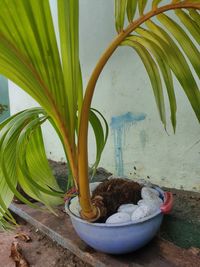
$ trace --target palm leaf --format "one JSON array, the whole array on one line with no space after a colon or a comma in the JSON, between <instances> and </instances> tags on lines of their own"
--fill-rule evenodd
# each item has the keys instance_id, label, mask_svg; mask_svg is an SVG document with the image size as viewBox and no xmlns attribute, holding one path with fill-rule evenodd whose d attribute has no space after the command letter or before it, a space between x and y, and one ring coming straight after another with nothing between
<instances>
[{"instance_id":1,"label":"palm leaf","mask_svg":"<svg viewBox=\"0 0 200 267\"><path fill-rule=\"evenodd\" d=\"M176 103L176 99L174 91L173 79L170 67L169 68L168 60L166 55L160 47L155 43L147 38L139 36L131 36L126 39L134 41L139 43L151 53L156 61L162 74L163 80L164 80L167 91L170 106L171 114L171 120L174 131L175 131L176 127L176 110L177 108ZM142 32L144 31L141 27L137 32L143 33Z\"/></svg>"},{"instance_id":2,"label":"palm leaf","mask_svg":"<svg viewBox=\"0 0 200 267\"><path fill-rule=\"evenodd\" d=\"M28 123L26 125L21 132L18 139L16 149L17 159L16 159L19 165L19 169L29 184L43 192L49 195L56 196L61 196L63 192L57 192L56 190L60 190L53 176L47 160L45 154L43 141L41 137L41 132L40 125L44 123L48 118L44 116L39 118L38 117L34 118ZM21 186L23 187L23 183L19 182L22 184ZM53 191L48 190L51 188ZM32 137L34 134L34 140ZM40 177L40 179L37 178Z\"/></svg>"},{"instance_id":3,"label":"palm leaf","mask_svg":"<svg viewBox=\"0 0 200 267\"><path fill-rule=\"evenodd\" d=\"M137 52L141 59L148 73L152 86L156 102L159 112L161 120L163 122L165 129L166 127L166 117L165 112L164 97L162 88L162 84L160 76L158 67L156 63L150 54L144 47L144 46L134 40L134 39L131 38L126 40L121 44L123 45L127 45L133 48Z\"/></svg>"},{"instance_id":4,"label":"palm leaf","mask_svg":"<svg viewBox=\"0 0 200 267\"><path fill-rule=\"evenodd\" d=\"M20 113L12 117L4 123L4 126L1 131L0 138L0 155L1 169L0 176L1 174L0 199L0 205L4 212L1 212L0 221L1 221L3 215L7 215L7 219L12 220L6 208L10 203L14 194L22 201L33 207L38 207L29 201L17 191L16 187L19 182L22 189L30 196L46 205L52 211L51 207L63 202L62 198L63 194L58 186L56 181L48 164L45 153L40 126L48 117L44 111L39 108L35 108Z\"/></svg>"},{"instance_id":5,"label":"palm leaf","mask_svg":"<svg viewBox=\"0 0 200 267\"><path fill-rule=\"evenodd\" d=\"M105 145L107 141L109 129L107 122L103 115L97 110L95 109L91 109L90 112L90 116L89 120L94 132L96 144L96 159L93 165L92 166L93 171L91 180L93 178L100 161L102 153L104 149ZM105 127L105 131L102 127L101 119L102 119Z\"/></svg>"},{"instance_id":6,"label":"palm leaf","mask_svg":"<svg viewBox=\"0 0 200 267\"><path fill-rule=\"evenodd\" d=\"M137 8L137 2L139 1L135 0L128 0L127 3L127 8L126 13L127 11L127 17L129 22L132 22L136 12Z\"/></svg>"},{"instance_id":7,"label":"palm leaf","mask_svg":"<svg viewBox=\"0 0 200 267\"><path fill-rule=\"evenodd\" d=\"M199 66L200 58L200 53L196 47L193 43L190 38L182 28L175 22L170 18L167 16L163 14L161 14L157 16L160 22L167 27L167 28L176 39L179 44L180 45L190 61L196 72L199 78L200 78L200 70Z\"/></svg>"},{"instance_id":8,"label":"palm leaf","mask_svg":"<svg viewBox=\"0 0 200 267\"><path fill-rule=\"evenodd\" d=\"M78 36L79 30L78 25L78 21L77 19L79 15L78 12L78 7L79 3L78 0L71 0L67 1L63 0L58 0L58 10L59 28L61 49L62 61L62 65L63 73L65 73L64 78L64 87L66 92L67 98L66 98L68 109L69 116L70 134L71 141L75 146L75 135L76 121L77 103L77 99L80 99L79 104L79 109L82 101L82 89L81 74L79 64L79 47Z\"/></svg>"},{"instance_id":9,"label":"palm leaf","mask_svg":"<svg viewBox=\"0 0 200 267\"><path fill-rule=\"evenodd\" d=\"M177 78L184 91L187 96L194 111L196 115L198 120L200 121L200 111L199 107L200 101L200 92L197 83L187 62L183 54L176 44L166 31L164 31L161 27L150 21L147 23L149 28L153 31L153 36L154 42L156 39L157 44L160 43L159 46L160 45L165 53L168 53L168 61L170 65L170 66ZM184 66L184 68L181 67Z\"/></svg>"},{"instance_id":10,"label":"palm leaf","mask_svg":"<svg viewBox=\"0 0 200 267\"><path fill-rule=\"evenodd\" d=\"M122 45L126 44L133 47L142 59L150 78L161 119L165 126L164 103L164 99L162 96L162 101L158 101L159 97L155 92L162 91L162 81L164 81L167 91L170 107L172 125L175 132L176 124L176 99L174 91L172 71L174 73L185 93L199 121L200 121L200 92L198 87L199 81L195 75L193 75L192 66L200 79L200 69L199 65L200 59L200 53L199 49L194 42L192 42L190 33L198 44L200 39L200 28L199 26L200 16L197 10L193 9L189 5L188 8L189 14L185 13L184 8L177 8L178 4L183 5L182 1L177 0L167 7L166 10L171 9L174 3L175 14L180 20L181 24L179 24L167 15L163 13L164 9L162 6L162 0L152 0L152 9L146 11L150 18L156 15L156 18L161 22L162 26L157 24L156 20L153 21L147 18L144 22L150 30L141 27L143 23L139 24L138 21L143 19L144 10L147 6L147 1L136 1L132 11L135 15L135 11L137 3L140 16L136 21L137 25L134 30L138 35L126 37L126 41L121 43ZM186 2L195 4L195 7L200 9L199 1L195 1L191 0ZM160 71L156 70L156 74L161 76L156 78L153 70L155 67L159 67ZM191 63L191 65L189 65L185 56L185 54ZM161 6L162 11L157 14L156 13L159 9ZM129 2L129 15L131 11L131 6ZM184 29L185 26L189 32L189 34ZM178 43L178 44L174 41L174 37ZM130 24L127 28L127 31L130 27ZM131 25L135 25L133 21Z\"/></svg>"},{"instance_id":11,"label":"palm leaf","mask_svg":"<svg viewBox=\"0 0 200 267\"><path fill-rule=\"evenodd\" d=\"M115 25L117 32L119 32L123 29L125 18L127 2L127 0L115 0ZM130 12L130 9L129 10Z\"/></svg>"},{"instance_id":12,"label":"palm leaf","mask_svg":"<svg viewBox=\"0 0 200 267\"><path fill-rule=\"evenodd\" d=\"M0 1L0 7L3 13L0 14L0 72L14 82L32 96L48 113L54 121L58 128L65 143L65 150L68 154L73 154L75 149L72 145L74 140L70 140L70 130L69 108L66 102L69 95L65 88L64 75L60 58L49 4L48 0L41 1L35 0L28 1L24 0L16 1L12 0L10 1ZM77 77L77 82L80 86L80 77ZM77 71L80 75L80 68L78 64ZM78 8L71 3L75 11ZM71 163L73 163L73 156L71 155ZM9 14L8 18L2 14Z\"/></svg>"},{"instance_id":13,"label":"palm leaf","mask_svg":"<svg viewBox=\"0 0 200 267\"><path fill-rule=\"evenodd\" d=\"M152 3L152 8L157 8L158 6L163 0L153 0Z\"/></svg>"},{"instance_id":14,"label":"palm leaf","mask_svg":"<svg viewBox=\"0 0 200 267\"><path fill-rule=\"evenodd\" d=\"M198 13L199 12L193 9L191 9L190 8L189 13L192 19L196 22L199 27L200 27L200 14Z\"/></svg>"},{"instance_id":15,"label":"palm leaf","mask_svg":"<svg viewBox=\"0 0 200 267\"><path fill-rule=\"evenodd\" d=\"M52 106L58 103L62 100L63 95L59 95L61 86L63 80L60 61L50 9L48 1L22 1L24 0L18 1L13 0L9 1L0 1L1 14L0 15L0 35L4 45L3 50L6 50L12 54L9 58L4 51L1 51L1 55L5 61L13 58L13 53L14 53L25 69L21 70L21 65L17 65L18 71L15 65L20 63L18 62L13 62L13 66L15 69L16 76L19 72L25 71L23 78L23 82L27 84L28 76L29 76L28 71L32 73L32 78L33 82L36 83L40 90L36 88L35 84L32 87L33 94L38 96L36 100L44 105L43 101L44 97L46 101L45 107L52 113L56 112L51 107L52 111L46 106L48 105ZM56 107L63 116L65 111L61 110L61 106ZM2 65L1 72L4 74L5 69ZM27 90L22 84L18 84L24 89ZM4 14L8 14L8 16L2 15Z\"/></svg>"},{"instance_id":16,"label":"palm leaf","mask_svg":"<svg viewBox=\"0 0 200 267\"><path fill-rule=\"evenodd\" d=\"M189 31L198 44L200 45L200 25L198 25L198 22L194 20L185 12L181 10L177 10L176 12L175 10L176 15L178 16L180 20Z\"/></svg>"},{"instance_id":17,"label":"palm leaf","mask_svg":"<svg viewBox=\"0 0 200 267\"><path fill-rule=\"evenodd\" d=\"M137 2L139 3L138 4L139 14L142 15L144 14L144 11L147 4L147 0L141 0Z\"/></svg>"},{"instance_id":18,"label":"palm leaf","mask_svg":"<svg viewBox=\"0 0 200 267\"><path fill-rule=\"evenodd\" d=\"M34 206L15 189L18 182L25 192L29 195L45 204L51 210L52 204L61 203L63 194L57 184L48 165L45 153L40 126L44 121L49 120L60 138L69 164L69 169L72 175L68 177L68 183L77 185L77 154L76 133L79 129L80 113L83 100L81 68L79 60L78 21L79 9L78 0L58 0L57 2L60 39L56 41L56 37L49 2L48 0L41 1L39 0L12 0L8 1L0 0L0 73L15 83L31 96L41 105L43 109L26 111L18 114L5 123L1 124L0 139L2 149L1 153L5 153L6 157L1 157L2 169L0 187L0 221L4 223L0 224L3 228L5 221L1 215L11 219L9 212L7 208L12 200L14 194L20 199L26 203ZM99 130L103 127L101 124L97 126ZM98 152L98 157L102 149L102 145ZM98 138L105 138L101 134Z\"/></svg>"}]
</instances>

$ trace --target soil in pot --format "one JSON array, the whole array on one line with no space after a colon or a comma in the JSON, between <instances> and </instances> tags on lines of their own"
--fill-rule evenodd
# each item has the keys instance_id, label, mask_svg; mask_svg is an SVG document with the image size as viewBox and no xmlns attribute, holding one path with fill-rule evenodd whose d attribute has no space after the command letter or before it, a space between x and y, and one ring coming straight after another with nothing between
<instances>
[{"instance_id":1,"label":"soil in pot","mask_svg":"<svg viewBox=\"0 0 200 267\"><path fill-rule=\"evenodd\" d=\"M102 215L98 222L100 222L104 223L108 217L117 212L118 209L121 205L131 203L136 205L141 198L141 191L142 187L139 183L132 181L128 179L117 178L113 178L109 180L106 180L98 185L94 190L92 193L92 203L100 209Z\"/></svg>"}]
</instances>

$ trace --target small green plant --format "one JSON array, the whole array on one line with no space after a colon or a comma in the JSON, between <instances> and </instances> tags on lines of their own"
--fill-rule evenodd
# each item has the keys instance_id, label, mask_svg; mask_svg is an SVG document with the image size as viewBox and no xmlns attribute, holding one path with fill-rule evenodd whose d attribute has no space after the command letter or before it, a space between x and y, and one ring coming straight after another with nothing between
<instances>
[{"instance_id":1,"label":"small green plant","mask_svg":"<svg viewBox=\"0 0 200 267\"><path fill-rule=\"evenodd\" d=\"M36 206L23 197L16 189L18 183L25 192L33 198L45 204L49 209L53 211L52 207L63 202L63 197L66 192L61 192L49 167L44 148L41 129L41 125L48 120L54 128L62 142L70 170L69 187L73 185L77 188L80 204L82 209L81 216L89 221L98 217L100 212L95 206L91 204L89 189L88 168L88 150L87 146L88 124L91 123L96 138L97 152L94 168L98 165L108 134L108 127L104 118L98 111L90 107L97 80L106 63L114 52L120 46L127 46L133 48L139 55L148 73L162 123L166 126L165 107L163 93L163 84L165 85L169 99L172 124L175 132L176 124L176 101L173 83L173 75L178 80L188 99L199 121L200 121L200 93L197 83L200 77L200 53L199 49L200 41L200 5L199 0L175 0L171 1L153 0L115 0L115 14L116 28L118 33L98 61L92 73L83 96L82 79L79 58L79 0L57 0L59 33L60 39L58 44L56 39L49 2L48 0L0 0L0 73L15 83L31 96L40 104L41 108L34 108L26 110L12 116L0 124L0 228L6 228L8 221L15 222L8 209L14 195L26 203L34 207ZM128 21L128 26L124 27L126 17ZM172 13L176 16L176 20L170 17ZM193 76L192 67L196 74Z\"/></svg>"}]
</instances>

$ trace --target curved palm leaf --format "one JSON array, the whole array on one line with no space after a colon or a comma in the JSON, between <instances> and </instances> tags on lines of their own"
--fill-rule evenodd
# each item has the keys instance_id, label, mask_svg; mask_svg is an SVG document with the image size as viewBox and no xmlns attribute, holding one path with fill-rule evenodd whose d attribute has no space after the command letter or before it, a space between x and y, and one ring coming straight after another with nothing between
<instances>
[{"instance_id":1,"label":"curved palm leaf","mask_svg":"<svg viewBox=\"0 0 200 267\"><path fill-rule=\"evenodd\" d=\"M200 2L195 0L183 1L177 0L167 6L166 4L166 10L175 10L175 14L179 19L181 24L179 24L169 16L163 13L164 9L159 12L156 17L163 26L158 25L155 19L153 22L151 19L155 15L162 3L162 0L152 0L152 10L148 10L149 18L144 21L149 29L142 28L140 23L134 30L136 34L128 36L121 44L134 48L141 58L146 68L153 88L155 99L157 104L161 119L164 125L166 121L164 109L164 101L163 94L159 94L158 92L162 92L162 79L164 82L167 90L170 107L172 125L175 132L176 124L176 100L173 83L173 77L171 73L174 73L185 93L199 121L200 121L200 92L198 87L200 76L200 51L198 46L200 38L200 29L199 20L200 16L196 9L200 9ZM138 8L139 14L142 16L146 7L147 1L135 1L135 5L133 6L127 4L127 11L128 9L127 17L129 20L131 12L136 13L136 5ZM181 6L183 2L187 2L188 7ZM198 77L198 80L193 73L192 66ZM186 56L190 62L192 67L187 63ZM195 39L196 43L191 40L191 36ZM194 8L191 7L193 3ZM185 28L189 31L187 32L184 28ZM120 11L123 12L124 8ZM139 21L140 17L136 20ZM158 70L159 66L160 72Z\"/></svg>"},{"instance_id":2,"label":"curved palm leaf","mask_svg":"<svg viewBox=\"0 0 200 267\"><path fill-rule=\"evenodd\" d=\"M145 10L147 4L147 0L140 0L142 1L138 1L138 6L139 14L142 15L144 14L144 10Z\"/></svg>"},{"instance_id":3,"label":"curved palm leaf","mask_svg":"<svg viewBox=\"0 0 200 267\"><path fill-rule=\"evenodd\" d=\"M157 65L154 60L150 54L145 48L145 47L138 42L131 38L132 39L128 39L121 44L123 45L127 45L133 48L138 53L141 58L144 65L149 75L153 90L157 105L160 115L161 120L166 128L166 119L165 112L164 97L163 92L161 79L159 74L159 70Z\"/></svg>"},{"instance_id":4,"label":"curved palm leaf","mask_svg":"<svg viewBox=\"0 0 200 267\"><path fill-rule=\"evenodd\" d=\"M163 14L161 14L157 16L158 20L163 24L174 37L177 41L183 50L190 61L199 78L200 78L200 70L199 65L200 57L200 53L196 46L193 43L190 38L186 33L177 23L167 16ZM199 38L197 37L199 36L195 35L197 39ZM200 34L200 30L199 28L199 32Z\"/></svg>"},{"instance_id":5,"label":"curved palm leaf","mask_svg":"<svg viewBox=\"0 0 200 267\"><path fill-rule=\"evenodd\" d=\"M125 15L127 3L127 0L115 0L115 24L117 32L120 32L123 28L125 19ZM131 9L133 8L131 5Z\"/></svg>"},{"instance_id":6,"label":"curved palm leaf","mask_svg":"<svg viewBox=\"0 0 200 267\"><path fill-rule=\"evenodd\" d=\"M198 13L199 12L193 9L190 9L189 12L189 14L191 17L198 25L200 28L200 14Z\"/></svg>"},{"instance_id":7,"label":"curved palm leaf","mask_svg":"<svg viewBox=\"0 0 200 267\"><path fill-rule=\"evenodd\" d=\"M132 22L136 12L137 6L137 1L133 0L128 0L127 5L126 11L127 13L127 17L129 22Z\"/></svg>"},{"instance_id":8,"label":"curved palm leaf","mask_svg":"<svg viewBox=\"0 0 200 267\"><path fill-rule=\"evenodd\" d=\"M18 183L24 191L33 198L45 204L50 210L52 206L63 203L63 194L58 186L47 161L40 126L43 123L48 119L46 112L40 108L35 108L21 112L10 118L1 125L2 128L0 134L0 157L1 169L0 174L1 178L0 195L0 203L1 209L5 212L1 212L0 218L0 222L2 215L8 215L11 220L13 218L9 216L8 210L6 208L10 203L14 194L22 201L34 207L38 207L34 204L33 204L17 191L16 187Z\"/></svg>"},{"instance_id":9,"label":"curved palm leaf","mask_svg":"<svg viewBox=\"0 0 200 267\"><path fill-rule=\"evenodd\" d=\"M95 173L100 161L103 150L107 141L109 129L107 122L103 115L97 110L95 109L91 109L90 112L90 116L89 120L94 132L96 143L96 160L92 166L92 168L93 170L91 179L93 179ZM103 129L102 126L101 119L103 122L105 127Z\"/></svg>"},{"instance_id":10,"label":"curved palm leaf","mask_svg":"<svg viewBox=\"0 0 200 267\"><path fill-rule=\"evenodd\" d=\"M40 126L47 118L51 123L56 131L63 145L72 175L68 177L68 183L71 187L74 181L77 186L77 154L76 131L79 131L79 116L82 105L82 79L79 58L78 23L78 9L79 5L78 0L61 0L57 1L60 41L56 40L56 37L49 2L48 0L41 1L39 0L0 0L0 73L15 83L35 99L44 108L22 112L13 117L1 125L0 139L1 147L1 155L0 206L0 222L6 223L2 216L13 221L7 209L12 199L14 194L20 199L28 204L34 206L15 189L18 182L25 192L32 197L42 202L50 209L52 204L61 203L63 194L60 190L49 168L45 153ZM104 144L105 139L103 135L95 134L95 138L98 137L97 146L99 143ZM97 150L96 166L103 148L102 144ZM103 127L99 120L98 130L103 133Z\"/></svg>"},{"instance_id":11,"label":"curved palm leaf","mask_svg":"<svg viewBox=\"0 0 200 267\"><path fill-rule=\"evenodd\" d=\"M187 96L194 111L199 121L200 121L200 111L199 107L200 101L200 92L197 83L190 67L186 60L184 55L181 51L177 45L166 31L164 31L161 27L150 21L148 23L148 27L152 30L154 38L154 42L156 38L158 43L159 41L161 46L162 43L162 49L165 50L165 53L169 53L167 55L169 59L168 62L170 66L177 78ZM181 67L184 66L184 68Z\"/></svg>"},{"instance_id":12,"label":"curved palm leaf","mask_svg":"<svg viewBox=\"0 0 200 267\"><path fill-rule=\"evenodd\" d=\"M196 20L192 18L192 14L191 17L185 12L182 10L178 10L174 12L176 13L176 14L180 20L189 31L198 44L200 45L200 34L198 22L197 18Z\"/></svg>"},{"instance_id":13,"label":"curved palm leaf","mask_svg":"<svg viewBox=\"0 0 200 267\"><path fill-rule=\"evenodd\" d=\"M176 125L176 110L177 108L176 103L176 99L174 89L172 73L170 68L168 64L167 63L167 57L166 55L160 47L155 43L149 39L144 37L138 36L131 36L126 39L136 42L140 43L143 47L143 49L146 49L151 52L152 55L156 61L158 65L164 80L169 100L171 113L171 121L174 129L175 131ZM145 31L141 28L137 31L140 32Z\"/></svg>"},{"instance_id":14,"label":"curved palm leaf","mask_svg":"<svg viewBox=\"0 0 200 267\"><path fill-rule=\"evenodd\" d=\"M73 166L73 155L72 157L73 150L70 144L74 140L70 140L69 131L67 127L69 121L67 107L63 102L67 97L64 88L64 82L62 68L58 49L49 5L49 1L12 1L0 1L0 8L4 14L9 14L9 16L0 15L0 72L13 81L33 97L48 113L61 133L61 137L65 145L65 151L68 151L71 159L71 163Z\"/></svg>"}]
</instances>

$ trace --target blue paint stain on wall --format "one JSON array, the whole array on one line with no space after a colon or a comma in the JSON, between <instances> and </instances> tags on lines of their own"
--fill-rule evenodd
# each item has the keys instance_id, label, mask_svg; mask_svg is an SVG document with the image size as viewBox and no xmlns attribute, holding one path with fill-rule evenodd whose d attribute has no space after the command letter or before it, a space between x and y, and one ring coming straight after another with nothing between
<instances>
[{"instance_id":1,"label":"blue paint stain on wall","mask_svg":"<svg viewBox=\"0 0 200 267\"><path fill-rule=\"evenodd\" d=\"M8 89L8 82L6 78L2 76L0 76L0 122L1 122L6 119L6 118L10 116L9 100Z\"/></svg>"},{"instance_id":2,"label":"blue paint stain on wall","mask_svg":"<svg viewBox=\"0 0 200 267\"><path fill-rule=\"evenodd\" d=\"M124 171L123 152L123 143L125 139L125 130L130 126L135 124L140 121L144 120L146 118L146 114L142 113L138 113L134 114L130 112L128 112L124 114L119 116L112 117L110 126L113 131L114 137L115 157L115 162L116 174L120 176L124 176Z\"/></svg>"}]
</instances>

